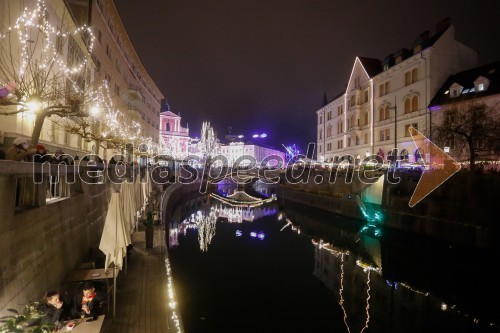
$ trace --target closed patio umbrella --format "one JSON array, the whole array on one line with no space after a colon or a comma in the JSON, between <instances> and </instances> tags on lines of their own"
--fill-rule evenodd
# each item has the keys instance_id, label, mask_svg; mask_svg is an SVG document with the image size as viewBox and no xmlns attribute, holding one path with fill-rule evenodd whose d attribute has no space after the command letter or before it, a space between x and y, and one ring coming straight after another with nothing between
<instances>
[{"instance_id":1,"label":"closed patio umbrella","mask_svg":"<svg viewBox=\"0 0 500 333\"><path fill-rule=\"evenodd\" d=\"M111 198L108 209L99 248L106 256L105 267L108 268L112 262L114 265L113 271L114 279L113 306L113 316L115 316L116 296L116 268L121 270L123 266L123 259L126 255L127 246L131 243L130 233L125 224L125 219L123 213L123 206L121 201L119 192L113 192Z\"/></svg>"},{"instance_id":2,"label":"closed patio umbrella","mask_svg":"<svg viewBox=\"0 0 500 333\"><path fill-rule=\"evenodd\" d=\"M135 194L134 184L132 183L125 182L121 184L121 192L120 196L122 201L124 217L126 222L126 226L130 234L133 232L134 227L137 214L137 206Z\"/></svg>"}]
</instances>

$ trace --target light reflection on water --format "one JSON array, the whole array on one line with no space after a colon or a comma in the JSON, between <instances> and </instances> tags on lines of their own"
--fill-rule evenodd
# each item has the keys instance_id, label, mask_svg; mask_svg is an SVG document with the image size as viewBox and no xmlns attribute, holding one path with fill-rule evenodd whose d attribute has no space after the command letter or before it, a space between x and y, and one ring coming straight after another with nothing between
<instances>
[{"instance_id":1,"label":"light reflection on water","mask_svg":"<svg viewBox=\"0 0 500 333\"><path fill-rule=\"evenodd\" d=\"M453 251L429 241L393 238L400 235L377 238L357 234L347 221L329 214L317 214L306 208L288 204L279 207L275 204L253 208L237 207L222 204L214 199L200 198L189 205L191 212L178 213L179 219L170 225L169 244L174 275L184 287L179 300L186 332L224 332L229 327L233 327L232 332L254 331L265 332L289 331L300 332L498 332L490 313L482 317L483 306L475 305L486 297L473 297L469 289L476 281L483 280L486 284L494 279L473 278L468 284L461 283L470 279L471 272L465 269L458 270L460 283L445 284L455 272L445 273L450 267L445 261L457 261L466 267L461 251ZM269 323L260 327L260 318L268 316L266 311L274 313ZM252 241L251 232L265 234L264 239ZM293 296L293 306L288 305L290 292ZM300 294L296 290L298 285L305 289ZM498 295L498 289L492 289L492 296ZM286 313L276 312L277 307L282 308ZM186 291L193 286L196 292ZM321 289L313 282L321 282ZM490 312L494 313L499 309L494 307ZM198 252L192 250L196 243Z\"/></svg>"}]
</instances>

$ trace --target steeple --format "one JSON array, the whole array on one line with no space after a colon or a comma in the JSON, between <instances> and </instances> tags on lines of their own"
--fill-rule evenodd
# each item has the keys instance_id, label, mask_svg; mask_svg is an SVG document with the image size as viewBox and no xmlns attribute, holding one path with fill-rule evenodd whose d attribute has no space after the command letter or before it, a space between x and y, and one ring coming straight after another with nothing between
<instances>
[{"instance_id":1,"label":"steeple","mask_svg":"<svg viewBox=\"0 0 500 333\"><path fill-rule=\"evenodd\" d=\"M170 107L167 100L165 98L165 104L164 104L162 112L165 112L170 111Z\"/></svg>"}]
</instances>

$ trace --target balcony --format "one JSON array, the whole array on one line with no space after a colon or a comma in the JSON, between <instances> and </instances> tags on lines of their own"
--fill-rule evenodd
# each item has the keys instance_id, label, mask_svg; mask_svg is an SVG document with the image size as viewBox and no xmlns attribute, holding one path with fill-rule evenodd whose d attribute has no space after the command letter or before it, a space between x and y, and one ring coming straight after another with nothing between
<instances>
[{"instance_id":1,"label":"balcony","mask_svg":"<svg viewBox=\"0 0 500 333\"><path fill-rule=\"evenodd\" d=\"M142 119L144 120L145 118L145 113L138 108L137 106L130 104L128 104L128 109L137 113L141 118Z\"/></svg>"},{"instance_id":2,"label":"balcony","mask_svg":"<svg viewBox=\"0 0 500 333\"><path fill-rule=\"evenodd\" d=\"M132 98L139 100L143 100L143 97L141 93L139 88L133 86L129 86L129 96Z\"/></svg>"}]
</instances>

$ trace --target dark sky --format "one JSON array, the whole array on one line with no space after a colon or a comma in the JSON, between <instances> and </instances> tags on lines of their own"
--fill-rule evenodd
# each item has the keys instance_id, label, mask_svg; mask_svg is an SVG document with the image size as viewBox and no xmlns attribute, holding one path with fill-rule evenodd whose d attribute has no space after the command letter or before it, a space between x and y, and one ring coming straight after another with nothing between
<instances>
[{"instance_id":1,"label":"dark sky","mask_svg":"<svg viewBox=\"0 0 500 333\"><path fill-rule=\"evenodd\" d=\"M321 107L325 90L329 99L340 93L347 83L356 55L381 59L402 47L409 47L419 34L426 30L434 33L436 23L449 16L455 26L457 39L479 52L479 65L500 60L500 25L498 21L500 0L421 0L417 1L383 0L341 1L331 0L143 0L114 0L129 36L143 64L168 101L173 112L181 113L183 124L189 123L191 137L199 135L202 121L210 121L222 138L231 125L235 134L268 133L269 137L263 142L278 147L295 143L304 149L308 142L316 140L316 111Z\"/></svg>"}]
</instances>

